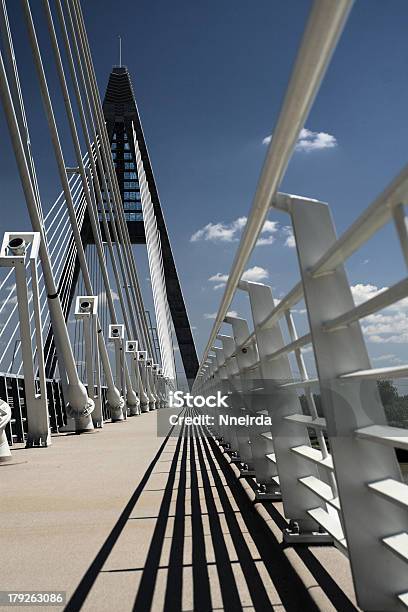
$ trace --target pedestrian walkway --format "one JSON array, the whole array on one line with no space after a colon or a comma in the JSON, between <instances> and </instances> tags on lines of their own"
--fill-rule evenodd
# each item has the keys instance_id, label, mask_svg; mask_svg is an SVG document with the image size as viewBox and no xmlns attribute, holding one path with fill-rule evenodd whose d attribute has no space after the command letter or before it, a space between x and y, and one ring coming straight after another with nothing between
<instances>
[{"instance_id":1,"label":"pedestrian walkway","mask_svg":"<svg viewBox=\"0 0 408 612\"><path fill-rule=\"evenodd\" d=\"M115 610L159 611L262 610L353 610L351 581L344 556L332 547L285 549L279 539L279 505L266 504L260 511L250 498L250 483L242 486L214 440L201 435L196 428L189 428L189 435L163 438L156 437L156 416L155 412L128 419L125 423L105 424L103 429L92 434L57 436L51 449L16 449L12 463L2 469L3 490L1 512L3 550L9 551L2 567L2 589L68 591L66 610L110 611ZM331 569L340 578L339 585L330 575Z\"/></svg>"}]
</instances>

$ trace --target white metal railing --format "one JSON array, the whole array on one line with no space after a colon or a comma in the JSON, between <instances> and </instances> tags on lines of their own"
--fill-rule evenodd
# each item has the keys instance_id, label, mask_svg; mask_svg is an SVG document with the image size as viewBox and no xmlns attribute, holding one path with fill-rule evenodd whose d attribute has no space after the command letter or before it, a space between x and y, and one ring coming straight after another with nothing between
<instances>
[{"instance_id":1,"label":"white metal railing","mask_svg":"<svg viewBox=\"0 0 408 612\"><path fill-rule=\"evenodd\" d=\"M408 365L372 369L359 320L408 297L408 279L404 278L386 290L356 307L344 266L350 256L390 220L394 222L404 260L408 265L408 237L404 206L408 197L408 165L341 237L337 238L328 205L319 201L276 192L295 142L315 96L350 6L347 2L328 2L324 0L315 2L269 150L248 222L239 246L220 307L193 388L194 393L206 395L219 391L229 396L229 409L208 409L214 420L213 431L235 455L245 473L254 475L259 486L258 499L281 499L289 525L285 538L289 543L331 541L349 557L358 603L363 610L402 610L408 603L408 485L403 482L395 448L408 450L408 429L388 426L376 381L408 376ZM269 286L240 279L271 207L289 215L295 239L300 281L276 304ZM252 321L226 315L237 289L246 292L250 302ZM218 418L225 413L238 416L269 415L272 425L245 423L227 427ZM298 338L291 310L301 299L305 302L310 330ZM317 378L309 379L301 351L311 343L317 369ZM221 324L231 325L231 335L220 333ZM292 371L290 354L294 356L300 377ZM320 391L321 411L316 405L315 387ZM287 332L290 341L285 342L283 330Z\"/></svg>"}]
</instances>

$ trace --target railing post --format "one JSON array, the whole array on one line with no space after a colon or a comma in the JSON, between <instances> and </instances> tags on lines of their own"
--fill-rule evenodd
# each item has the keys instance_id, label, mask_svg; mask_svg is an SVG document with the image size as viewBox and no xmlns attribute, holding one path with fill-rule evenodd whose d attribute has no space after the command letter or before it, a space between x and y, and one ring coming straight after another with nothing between
<instances>
[{"instance_id":1,"label":"railing post","mask_svg":"<svg viewBox=\"0 0 408 612\"><path fill-rule=\"evenodd\" d=\"M146 367L147 355L147 351L137 351L137 358L139 367L140 379L140 398L141 402L140 405L142 413L149 412L150 408L149 405L150 401L150 397L148 392Z\"/></svg>"},{"instance_id":2,"label":"railing post","mask_svg":"<svg viewBox=\"0 0 408 612\"><path fill-rule=\"evenodd\" d=\"M319 534L319 526L307 512L309 508L323 505L321 501L312 491L300 486L298 482L301 477L318 476L318 471L310 462L293 452L292 448L298 446L310 446L310 440L304 425L286 419L285 417L301 412L299 397L293 389L282 389L282 385L294 380L287 354L283 354L275 359L269 361L268 356L285 345L279 322L266 329L261 328L261 324L275 307L271 288L265 285L251 282L241 282L240 288L248 290L252 312L260 362L260 369L265 392L261 400L264 410L267 410L272 418L272 435L273 451L269 456L276 464L285 515L294 531L286 533L286 539L291 542L293 537L295 542L303 541L322 541L325 536ZM274 472L269 467L269 483Z\"/></svg>"},{"instance_id":3,"label":"railing post","mask_svg":"<svg viewBox=\"0 0 408 612\"><path fill-rule=\"evenodd\" d=\"M194 395L201 395L206 400L211 395L217 392L220 386L220 380L216 349L212 348L215 353L216 354L208 356L208 366L205 376L200 378L201 384L196 387L195 391L193 391ZM198 411L209 414L213 418L214 426L210 428L213 433L217 431L216 426L216 408L205 403L202 407L198 406Z\"/></svg>"},{"instance_id":4,"label":"railing post","mask_svg":"<svg viewBox=\"0 0 408 612\"><path fill-rule=\"evenodd\" d=\"M227 376L228 402L230 410L228 414L235 416L239 416L241 409L241 405L239 371L235 355L236 346L233 337L226 335L220 333L217 337L221 342L223 347L225 360L224 362L225 372ZM234 458L238 458L239 448L237 430L239 428L232 425L226 425L224 429L226 440L230 446L229 450Z\"/></svg>"},{"instance_id":5,"label":"railing post","mask_svg":"<svg viewBox=\"0 0 408 612\"><path fill-rule=\"evenodd\" d=\"M240 402L241 416L247 415L252 416L252 404L251 400L252 386L252 381L256 378L250 369L257 361L257 353L255 345L245 346L241 346L249 335L249 328L246 320L238 317L227 316L224 321L232 326L235 344L235 357L239 372L241 390ZM252 453L250 435L251 427L246 425L238 425L237 430L237 436L239 451L239 456L245 468L240 472L245 475L256 475L253 471Z\"/></svg>"},{"instance_id":6,"label":"railing post","mask_svg":"<svg viewBox=\"0 0 408 612\"><path fill-rule=\"evenodd\" d=\"M160 364L156 364L156 373L158 389L160 400L160 404L162 408L166 408L167 406L167 400L165 387L165 383L163 373L163 369L158 365Z\"/></svg>"},{"instance_id":7,"label":"railing post","mask_svg":"<svg viewBox=\"0 0 408 612\"><path fill-rule=\"evenodd\" d=\"M216 355L208 355L207 361L208 363L208 373L206 389L206 397L213 395L216 393L219 387L219 378L218 373L217 360Z\"/></svg>"},{"instance_id":8,"label":"railing post","mask_svg":"<svg viewBox=\"0 0 408 612\"><path fill-rule=\"evenodd\" d=\"M140 414L139 381L139 374L136 355L138 348L138 342L135 340L127 340L125 347L125 361L129 354L131 361L130 366L128 369L131 380L131 386L135 393L135 397L132 404L128 404L129 412L129 416L136 416Z\"/></svg>"},{"instance_id":9,"label":"railing post","mask_svg":"<svg viewBox=\"0 0 408 612\"><path fill-rule=\"evenodd\" d=\"M126 381L124 363L124 325L110 324L108 332L108 340L114 343L115 351L116 378L115 383L116 387L119 389L121 397L125 400L126 396ZM124 401L121 408L112 412L111 419L112 422L123 421L127 415L127 408L126 401Z\"/></svg>"},{"instance_id":10,"label":"railing post","mask_svg":"<svg viewBox=\"0 0 408 612\"><path fill-rule=\"evenodd\" d=\"M352 309L354 302L343 264L322 275L311 275L310 270L336 241L336 233L328 206L322 203L289 196L289 210L291 215L320 384L322 405L326 419L330 449L333 459L342 512L343 523L359 607L365 610L401 610L396 594L407 590L406 562L382 543L384 537L408 531L407 510L373 493L368 487L369 483L389 478L401 482L401 475L394 449L381 444L356 438L355 430L373 424L386 425L386 419L375 380L359 381L338 379L342 374L371 368L359 321L332 331L323 331L324 323Z\"/></svg>"},{"instance_id":11,"label":"railing post","mask_svg":"<svg viewBox=\"0 0 408 612\"><path fill-rule=\"evenodd\" d=\"M82 321L84 334L85 352L85 361L88 392L88 396L94 403L95 407L92 413L92 419L94 427L99 428L103 427L103 421L100 380L100 371L99 352L97 348L97 316L98 296L78 296L76 300L75 309L75 317ZM75 431L75 424L72 430Z\"/></svg>"},{"instance_id":12,"label":"railing post","mask_svg":"<svg viewBox=\"0 0 408 612\"><path fill-rule=\"evenodd\" d=\"M228 376L226 372L225 361L225 356L223 348L217 347L211 347L215 354L217 363L218 389L223 396L229 394L228 380ZM214 426L218 436L219 442L227 441L225 427L220 420L220 415L226 411L219 407L218 411L214 409Z\"/></svg>"},{"instance_id":13,"label":"railing post","mask_svg":"<svg viewBox=\"0 0 408 612\"><path fill-rule=\"evenodd\" d=\"M309 380L303 356L300 347L294 350L296 362L298 367L301 380L305 382L304 390L304 394L309 412L311 417L316 421L319 417L315 401L311 386L308 384ZM318 466L318 470L320 474L320 478L328 483L331 488L334 499L338 496L337 485L333 471ZM325 438L322 429L317 426L314 430L322 456L323 461L328 458L329 454ZM298 337L294 320L289 308L285 313L285 317L290 337L292 342L296 341Z\"/></svg>"},{"instance_id":14,"label":"railing post","mask_svg":"<svg viewBox=\"0 0 408 612\"><path fill-rule=\"evenodd\" d=\"M157 407L157 403L158 403L154 385L152 378L152 366L153 362L151 358L148 358L145 363L146 371L146 377L148 392L150 396L150 409L154 411Z\"/></svg>"}]
</instances>

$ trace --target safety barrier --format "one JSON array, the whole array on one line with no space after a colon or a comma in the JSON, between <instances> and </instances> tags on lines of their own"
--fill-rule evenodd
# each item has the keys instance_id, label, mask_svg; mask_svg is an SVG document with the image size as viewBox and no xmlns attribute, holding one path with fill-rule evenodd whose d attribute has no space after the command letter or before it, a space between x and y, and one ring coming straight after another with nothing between
<instances>
[{"instance_id":1,"label":"safety barrier","mask_svg":"<svg viewBox=\"0 0 408 612\"><path fill-rule=\"evenodd\" d=\"M298 135L304 123L352 3L318 0L314 4L279 118L275 128L247 224L236 254L221 304L193 389L194 393L207 396L219 391L227 395L229 408L208 410L213 419L213 432L231 452L244 475L254 475L259 486L258 499L282 499L285 515L289 522L285 540L290 544L332 541L350 560L357 600L363 610L401 610L408 606L408 485L403 481L395 449L408 449L408 430L388 425L376 381L406 377L408 365L372 369L359 320L394 304L408 295L408 282L406 278L356 307L345 269L347 259L389 221L394 223L404 259L408 265L408 236L404 207L408 190L408 166L404 168L385 190L341 237L337 238L328 203L277 192ZM286 213L292 228L301 280L280 300L274 300L271 286L240 280L268 213L272 209ZM245 292L249 298L251 321L226 314L237 289ZM310 330L299 338L293 316L293 308L303 299ZM318 377L309 379L302 352L306 346L312 348ZM231 326L231 334L219 333L222 323ZM292 370L295 362L299 376Z\"/></svg>"},{"instance_id":2,"label":"safety barrier","mask_svg":"<svg viewBox=\"0 0 408 612\"><path fill-rule=\"evenodd\" d=\"M0 373L0 400L2 400L11 408L11 416L4 428L10 448L17 443L23 443L27 441L28 429L25 399L25 385L23 376L10 374ZM46 379L47 392L48 412L51 432L54 434L59 432L66 424L67 418L61 381ZM102 411L104 421L110 420L111 416L109 405L106 399L107 387L102 385L101 389L102 401Z\"/></svg>"}]
</instances>

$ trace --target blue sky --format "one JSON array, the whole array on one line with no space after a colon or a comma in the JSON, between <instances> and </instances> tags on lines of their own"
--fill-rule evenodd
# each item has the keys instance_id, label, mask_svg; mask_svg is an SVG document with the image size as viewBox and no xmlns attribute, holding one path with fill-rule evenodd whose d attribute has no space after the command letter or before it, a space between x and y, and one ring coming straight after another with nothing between
<instances>
[{"instance_id":1,"label":"blue sky","mask_svg":"<svg viewBox=\"0 0 408 612\"><path fill-rule=\"evenodd\" d=\"M123 63L129 66L165 215L199 353L205 345L213 321L206 316L215 313L222 295L222 276L228 274L237 244L239 220L248 214L266 151L263 140L272 133L311 2L306 0L208 1L202 3L181 0L171 3L161 0L105 0L101 2L91 0L83 3L100 88L103 94L111 67L118 62L118 34L123 38ZM338 231L342 232L391 180L406 162L408 131L406 112L408 97L406 25L408 21L408 3L404 0L357 0L318 97L305 127L320 136L307 135L317 145L311 150L298 150L294 155L280 190L329 201ZM59 190L57 175L49 147L19 3L9 2L10 17L18 37L16 49L22 75L32 132L44 209L48 209ZM406 274L392 228L387 228L349 260L348 272L358 299L372 295L376 288L388 286ZM276 297L285 294L299 278L294 249L286 246L288 218L272 213L268 244L256 248L247 267L262 269L266 281L272 284ZM383 318L366 323L373 365L381 366L406 361L407 309L403 303ZM2 210L1 230L29 228L2 113L0 113ZM63 121L62 102L57 89L41 4L32 2L68 165L74 160ZM248 311L242 296L231 307L243 315ZM297 321L301 332L304 315L297 313ZM210 223L209 232L196 233Z\"/></svg>"}]
</instances>

